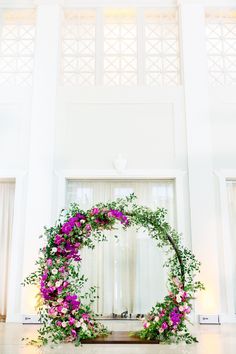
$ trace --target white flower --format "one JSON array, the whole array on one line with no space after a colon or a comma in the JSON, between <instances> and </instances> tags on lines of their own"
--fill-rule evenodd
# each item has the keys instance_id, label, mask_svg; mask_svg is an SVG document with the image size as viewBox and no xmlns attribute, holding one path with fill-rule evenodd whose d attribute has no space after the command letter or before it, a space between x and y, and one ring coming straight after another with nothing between
<instances>
[{"instance_id":1,"label":"white flower","mask_svg":"<svg viewBox=\"0 0 236 354\"><path fill-rule=\"evenodd\" d=\"M159 329L159 333L165 332L164 331L164 329L160 328Z\"/></svg>"},{"instance_id":2,"label":"white flower","mask_svg":"<svg viewBox=\"0 0 236 354\"><path fill-rule=\"evenodd\" d=\"M53 247L51 251L52 255L53 254L57 252L57 247Z\"/></svg>"},{"instance_id":3,"label":"white flower","mask_svg":"<svg viewBox=\"0 0 236 354\"><path fill-rule=\"evenodd\" d=\"M63 301L63 299L62 298L58 298L57 301L58 303L62 303Z\"/></svg>"},{"instance_id":4,"label":"white flower","mask_svg":"<svg viewBox=\"0 0 236 354\"><path fill-rule=\"evenodd\" d=\"M67 312L67 308L62 308L61 312L65 314Z\"/></svg>"},{"instance_id":5,"label":"white flower","mask_svg":"<svg viewBox=\"0 0 236 354\"><path fill-rule=\"evenodd\" d=\"M62 326L64 329L67 325L67 324L64 320L64 322L62 322Z\"/></svg>"},{"instance_id":6,"label":"white flower","mask_svg":"<svg viewBox=\"0 0 236 354\"><path fill-rule=\"evenodd\" d=\"M78 320L75 324L75 328L76 326L77 328L81 327L81 324Z\"/></svg>"},{"instance_id":7,"label":"white flower","mask_svg":"<svg viewBox=\"0 0 236 354\"><path fill-rule=\"evenodd\" d=\"M182 312L183 312L185 308L183 306L179 306L179 311Z\"/></svg>"},{"instance_id":8,"label":"white flower","mask_svg":"<svg viewBox=\"0 0 236 354\"><path fill-rule=\"evenodd\" d=\"M85 221L83 218L81 221L80 219L80 223L83 223L81 224L85 223Z\"/></svg>"},{"instance_id":9,"label":"white flower","mask_svg":"<svg viewBox=\"0 0 236 354\"><path fill-rule=\"evenodd\" d=\"M179 303L182 301L181 296L178 294L176 297L176 301Z\"/></svg>"},{"instance_id":10,"label":"white flower","mask_svg":"<svg viewBox=\"0 0 236 354\"><path fill-rule=\"evenodd\" d=\"M81 326L84 331L88 330L87 329L87 326L84 322L82 325L83 326Z\"/></svg>"},{"instance_id":11,"label":"white flower","mask_svg":"<svg viewBox=\"0 0 236 354\"><path fill-rule=\"evenodd\" d=\"M158 322L159 320L159 316L156 316L154 319L155 322Z\"/></svg>"},{"instance_id":12,"label":"white flower","mask_svg":"<svg viewBox=\"0 0 236 354\"><path fill-rule=\"evenodd\" d=\"M81 317L80 322L83 323L84 321L83 317L82 319Z\"/></svg>"},{"instance_id":13,"label":"white flower","mask_svg":"<svg viewBox=\"0 0 236 354\"><path fill-rule=\"evenodd\" d=\"M62 285L62 280L58 280L60 281L56 281L55 285L56 287L60 287L61 283Z\"/></svg>"},{"instance_id":14,"label":"white flower","mask_svg":"<svg viewBox=\"0 0 236 354\"><path fill-rule=\"evenodd\" d=\"M52 268L52 274L54 274L54 275L58 273L58 271L55 267L53 270Z\"/></svg>"}]
</instances>

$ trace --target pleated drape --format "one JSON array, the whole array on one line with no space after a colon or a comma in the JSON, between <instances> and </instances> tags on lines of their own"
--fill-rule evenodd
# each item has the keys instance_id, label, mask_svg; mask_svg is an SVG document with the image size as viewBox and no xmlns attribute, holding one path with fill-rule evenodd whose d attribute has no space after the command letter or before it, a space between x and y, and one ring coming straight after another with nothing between
<instances>
[{"instance_id":1,"label":"pleated drape","mask_svg":"<svg viewBox=\"0 0 236 354\"><path fill-rule=\"evenodd\" d=\"M117 230L107 233L108 242L99 242L94 250L83 249L82 254L82 271L89 278L88 285L96 285L98 288L98 295L99 297L94 306L94 310L99 314L108 315L115 313L119 314L124 311L135 314L147 312L150 308L159 299L160 301L166 293L166 274L162 266L164 259L163 251L160 251L156 246L154 241L142 230L137 231L131 227L125 232L117 225ZM153 208L160 207L164 207L168 209L168 218L174 227L175 221L175 194L174 182L169 180L147 181L112 180L100 181L89 181L69 180L67 184L67 206L72 202L78 202L82 209L87 209L99 202L104 202L128 195L134 192L138 197L138 203ZM118 239L113 236L118 234Z\"/></svg>"},{"instance_id":2,"label":"pleated drape","mask_svg":"<svg viewBox=\"0 0 236 354\"><path fill-rule=\"evenodd\" d=\"M228 195L229 211L230 227L231 235L231 243L233 252L236 250L236 181L227 181L227 189ZM235 258L233 253L233 270L232 268L233 273L234 285L234 313L236 313L236 263Z\"/></svg>"},{"instance_id":3,"label":"pleated drape","mask_svg":"<svg viewBox=\"0 0 236 354\"><path fill-rule=\"evenodd\" d=\"M7 294L8 272L8 267L10 260L10 252L12 233L13 218L14 206L14 198L15 184L12 182L0 182L0 319L4 319L6 315Z\"/></svg>"}]
</instances>

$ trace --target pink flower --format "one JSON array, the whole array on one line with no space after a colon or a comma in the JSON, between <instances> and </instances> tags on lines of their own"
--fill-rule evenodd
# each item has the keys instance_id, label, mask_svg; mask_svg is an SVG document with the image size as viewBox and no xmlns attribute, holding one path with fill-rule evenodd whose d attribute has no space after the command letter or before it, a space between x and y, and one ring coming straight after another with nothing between
<instances>
[{"instance_id":1,"label":"pink flower","mask_svg":"<svg viewBox=\"0 0 236 354\"><path fill-rule=\"evenodd\" d=\"M56 324L57 326L61 327L62 326L62 322L61 321L57 321Z\"/></svg>"},{"instance_id":2,"label":"pink flower","mask_svg":"<svg viewBox=\"0 0 236 354\"><path fill-rule=\"evenodd\" d=\"M48 312L50 316L56 316L57 314L57 310L56 312L55 308L51 307L53 308L50 308Z\"/></svg>"},{"instance_id":3,"label":"pink flower","mask_svg":"<svg viewBox=\"0 0 236 354\"><path fill-rule=\"evenodd\" d=\"M48 266L52 266L52 259L50 258L48 259L47 260L47 264Z\"/></svg>"},{"instance_id":4,"label":"pink flower","mask_svg":"<svg viewBox=\"0 0 236 354\"><path fill-rule=\"evenodd\" d=\"M91 229L91 225L89 224L88 223L85 227L86 231L90 231Z\"/></svg>"},{"instance_id":5,"label":"pink flower","mask_svg":"<svg viewBox=\"0 0 236 354\"><path fill-rule=\"evenodd\" d=\"M163 317L165 315L165 311L163 310L162 310L159 315L161 317Z\"/></svg>"},{"instance_id":6,"label":"pink flower","mask_svg":"<svg viewBox=\"0 0 236 354\"><path fill-rule=\"evenodd\" d=\"M143 325L143 326L146 330L150 325L150 323L146 321L145 321Z\"/></svg>"},{"instance_id":7,"label":"pink flower","mask_svg":"<svg viewBox=\"0 0 236 354\"><path fill-rule=\"evenodd\" d=\"M95 215L99 214L100 210L98 208L94 208L91 210L91 214L94 215Z\"/></svg>"},{"instance_id":8,"label":"pink flower","mask_svg":"<svg viewBox=\"0 0 236 354\"><path fill-rule=\"evenodd\" d=\"M89 319L89 314L85 313L84 314L83 312L82 317L85 321L88 321Z\"/></svg>"},{"instance_id":9,"label":"pink flower","mask_svg":"<svg viewBox=\"0 0 236 354\"><path fill-rule=\"evenodd\" d=\"M61 313L63 306L61 306L61 305L57 307L57 310L60 314Z\"/></svg>"},{"instance_id":10,"label":"pink flower","mask_svg":"<svg viewBox=\"0 0 236 354\"><path fill-rule=\"evenodd\" d=\"M189 314L191 312L191 308L189 307L188 307L185 309L185 313Z\"/></svg>"}]
</instances>

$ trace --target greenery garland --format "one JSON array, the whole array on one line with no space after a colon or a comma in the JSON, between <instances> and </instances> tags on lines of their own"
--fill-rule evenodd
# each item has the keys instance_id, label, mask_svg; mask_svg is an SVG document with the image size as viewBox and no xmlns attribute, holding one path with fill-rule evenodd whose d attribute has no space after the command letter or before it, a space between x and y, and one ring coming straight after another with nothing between
<instances>
[{"instance_id":1,"label":"greenery garland","mask_svg":"<svg viewBox=\"0 0 236 354\"><path fill-rule=\"evenodd\" d=\"M78 346L83 339L94 338L98 336L106 335L110 332L96 319L96 315L92 310L91 306L96 297L96 287L91 287L86 293L82 290L87 279L80 272L80 250L84 247L94 248L97 241L106 241L104 230L114 230L116 222L120 222L124 229L133 226L145 229L160 249L162 247L169 257L164 266L168 268L168 293L162 302L158 302L144 318L143 329L133 334L143 339L169 343L183 341L189 344L198 340L189 333L186 323L192 308L192 301L197 291L203 289L203 284L193 279L199 271L200 264L191 251L182 245L180 236L166 221L166 210L160 207L155 210L135 204L136 195L132 194L128 197L121 198L111 202L98 204L90 210L84 211L80 209L78 204L73 203L68 210L62 212L54 227L45 228L46 245L40 250L40 254L36 264L38 269L26 278L23 284L40 284L40 291L42 302L39 308L39 313L42 324L37 341L30 341L42 344L46 344L50 341L55 343L73 341Z\"/></svg>"}]
</instances>

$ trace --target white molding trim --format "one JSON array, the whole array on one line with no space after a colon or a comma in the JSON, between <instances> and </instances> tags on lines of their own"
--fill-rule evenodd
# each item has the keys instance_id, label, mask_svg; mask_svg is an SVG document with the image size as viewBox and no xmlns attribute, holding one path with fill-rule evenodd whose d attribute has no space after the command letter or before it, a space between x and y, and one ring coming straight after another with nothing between
<instances>
[{"instance_id":1,"label":"white molding trim","mask_svg":"<svg viewBox=\"0 0 236 354\"><path fill-rule=\"evenodd\" d=\"M230 312L229 314L222 314L222 321L227 322L236 322L236 316L234 313L234 295L235 297L233 285L234 283L232 268L233 270L233 264L232 260L234 256L232 253L231 237L230 228L229 212L228 207L227 193L226 180L236 180L236 170L218 170L214 172L217 177L219 189L220 210L221 222L221 237L224 241L223 247L224 263L224 271L227 276L225 278L227 293L226 293L228 308Z\"/></svg>"},{"instance_id":2,"label":"white molding trim","mask_svg":"<svg viewBox=\"0 0 236 354\"><path fill-rule=\"evenodd\" d=\"M57 212L58 212L65 207L66 193L66 181L71 179L90 180L129 180L127 179L134 180L146 180L144 179L150 180L171 179L175 180L176 209L176 217L177 227L178 231L184 234L184 241L187 242L187 237L185 227L185 216L183 211L185 210L184 195L184 179L186 176L186 172L179 170L126 170L122 173L118 173L115 169L113 170L91 170L78 169L74 170L59 170L55 171L55 175L58 181L58 186L57 193L58 199ZM181 211L178 214L178 210Z\"/></svg>"},{"instance_id":3,"label":"white molding trim","mask_svg":"<svg viewBox=\"0 0 236 354\"><path fill-rule=\"evenodd\" d=\"M73 8L80 7L108 7L113 7L118 8L123 7L127 8L128 7L160 7L172 7L177 6L177 4L176 0L127 0L119 1L115 2L114 0L86 0L88 1L82 0L67 0L65 1L65 5L68 9L68 7L75 7Z\"/></svg>"}]
</instances>

